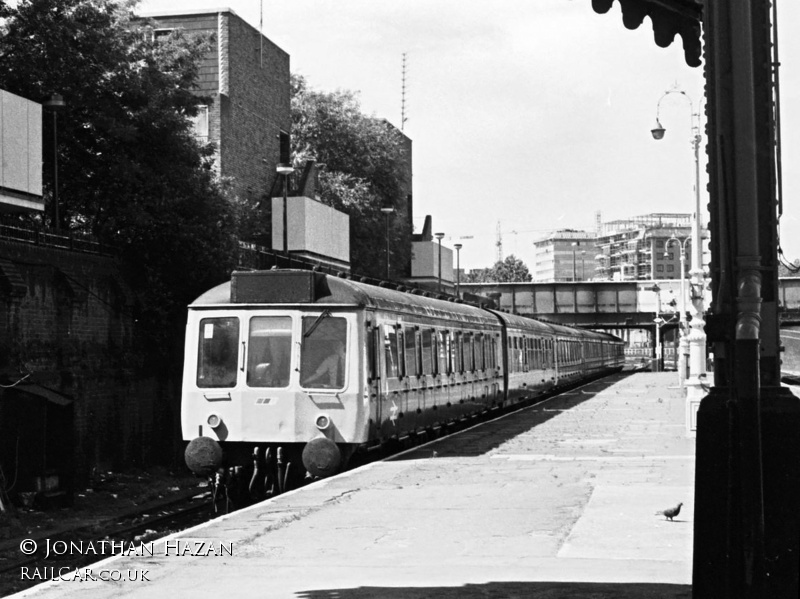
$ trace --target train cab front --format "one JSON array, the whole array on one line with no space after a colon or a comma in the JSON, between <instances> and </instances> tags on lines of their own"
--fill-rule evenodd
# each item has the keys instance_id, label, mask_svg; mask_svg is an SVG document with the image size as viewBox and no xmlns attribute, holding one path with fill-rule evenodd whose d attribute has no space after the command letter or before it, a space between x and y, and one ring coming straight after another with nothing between
<instances>
[{"instance_id":1,"label":"train cab front","mask_svg":"<svg viewBox=\"0 0 800 599\"><path fill-rule=\"evenodd\" d=\"M341 469L354 447L366 440L369 404L360 390L359 379L357 314L353 311L331 309L315 305L203 304L202 297L190 307L187 325L181 419L184 440L188 441L185 456L187 466L198 475L211 477L218 486L233 478L246 482L245 493L256 498L287 490L310 478L328 477Z\"/></svg>"}]
</instances>

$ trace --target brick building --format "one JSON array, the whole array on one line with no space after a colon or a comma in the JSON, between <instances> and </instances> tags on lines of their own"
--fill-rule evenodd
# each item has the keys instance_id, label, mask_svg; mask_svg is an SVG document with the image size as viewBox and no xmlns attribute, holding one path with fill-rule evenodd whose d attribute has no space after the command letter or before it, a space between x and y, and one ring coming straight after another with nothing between
<instances>
[{"instance_id":1,"label":"brick building","mask_svg":"<svg viewBox=\"0 0 800 599\"><path fill-rule=\"evenodd\" d=\"M221 177L230 179L234 193L244 199L259 200L267 196L277 178L275 167L280 161L280 137L289 135L291 123L290 106L290 56L231 10L227 9L200 9L166 13L143 13L141 17L152 19L156 38L168 35L172 30L181 29L188 33L211 35L212 47L206 55L200 70L198 95L212 98L210 105L202 107L195 124L196 136L216 144L216 164Z\"/></svg>"}]
</instances>

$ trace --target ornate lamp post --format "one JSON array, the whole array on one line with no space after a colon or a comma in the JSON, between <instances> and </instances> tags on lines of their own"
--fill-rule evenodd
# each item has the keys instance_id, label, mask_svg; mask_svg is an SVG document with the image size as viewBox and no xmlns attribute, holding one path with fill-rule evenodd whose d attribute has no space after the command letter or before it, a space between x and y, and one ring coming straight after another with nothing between
<instances>
[{"instance_id":1,"label":"ornate lamp post","mask_svg":"<svg viewBox=\"0 0 800 599\"><path fill-rule=\"evenodd\" d=\"M688 338L690 353L690 376L686 383L688 388L687 395L690 399L699 399L703 394L701 377L706 377L706 342L704 314L704 300L705 278L702 264L701 225L700 173L699 158L699 149L701 140L700 127L700 109L695 113L693 100L683 91L676 89L666 91L658 101L656 127L650 131L656 140L663 139L666 130L659 121L661 101L670 94L678 93L689 102L691 117L691 138L695 162L695 211L692 226L692 261L690 273L690 286L693 311Z\"/></svg>"},{"instance_id":2,"label":"ornate lamp post","mask_svg":"<svg viewBox=\"0 0 800 599\"><path fill-rule=\"evenodd\" d=\"M53 221L56 232L60 231L59 195L58 174L57 113L65 107L66 103L60 94L53 94L49 99L43 102L43 106L51 111L53 115Z\"/></svg>"},{"instance_id":3,"label":"ornate lamp post","mask_svg":"<svg viewBox=\"0 0 800 599\"><path fill-rule=\"evenodd\" d=\"M460 249L462 248L462 244L458 243L453 245L456 250L457 255L456 276L456 296L460 298Z\"/></svg>"},{"instance_id":4,"label":"ornate lamp post","mask_svg":"<svg viewBox=\"0 0 800 599\"><path fill-rule=\"evenodd\" d=\"M665 244L665 257L668 257L668 250L671 243L677 244L679 248L680 270L680 290L679 313L679 328L680 332L678 361L679 379L681 388L685 387L684 386L687 374L686 369L689 350L688 335L686 317L686 292L685 287L686 271L685 267L686 253L686 245L691 242L691 238L679 239L673 235Z\"/></svg>"},{"instance_id":5,"label":"ornate lamp post","mask_svg":"<svg viewBox=\"0 0 800 599\"><path fill-rule=\"evenodd\" d=\"M435 234L436 239L437 238L439 243L438 254L438 291L441 292L442 290L442 276L441 272L442 264L442 239L445 234L440 232Z\"/></svg>"},{"instance_id":6,"label":"ornate lamp post","mask_svg":"<svg viewBox=\"0 0 800 599\"><path fill-rule=\"evenodd\" d=\"M389 227L389 223L390 215L395 211L394 207L390 205L385 206L381 207L381 212L385 214L386 232L386 279L390 281L390 248Z\"/></svg>"}]
</instances>

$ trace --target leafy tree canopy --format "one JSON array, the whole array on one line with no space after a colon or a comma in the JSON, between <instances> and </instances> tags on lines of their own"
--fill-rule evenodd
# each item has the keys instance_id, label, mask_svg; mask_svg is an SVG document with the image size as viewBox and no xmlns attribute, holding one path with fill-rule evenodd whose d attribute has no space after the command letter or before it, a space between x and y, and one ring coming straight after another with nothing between
<instances>
[{"instance_id":1,"label":"leafy tree canopy","mask_svg":"<svg viewBox=\"0 0 800 599\"><path fill-rule=\"evenodd\" d=\"M386 270L386 221L380 207L390 205L400 210L403 150L400 134L384 120L362 114L357 96L353 92L341 90L329 93L312 90L302 76L292 75L292 159L299 164L312 157L325 166L320 175L321 197L323 202L350 215L351 239L351 261L354 272L384 278ZM391 261L393 274L409 263L411 228L406 219L395 213L390 228Z\"/></svg>"},{"instance_id":2,"label":"leafy tree canopy","mask_svg":"<svg viewBox=\"0 0 800 599\"><path fill-rule=\"evenodd\" d=\"M533 280L527 267L522 261L511 254L501 261L496 262L494 266L487 269L476 269L469 272L465 278L465 282L471 283L508 282L527 282Z\"/></svg>"},{"instance_id":3,"label":"leafy tree canopy","mask_svg":"<svg viewBox=\"0 0 800 599\"><path fill-rule=\"evenodd\" d=\"M41 103L54 93L61 94L67 104L57 115L60 224L65 229L90 233L121 250L142 301L144 320L160 331L167 320L182 317L187 301L228 274L232 264L236 219L235 206L216 185L208 147L200 147L191 134L191 119L200 101L194 90L200 59L209 41L177 32L155 42L149 22L134 19L135 0L21 0L16 8L0 2L0 88ZM45 161L51 160L52 120L44 114ZM46 196L52 197L52 162L45 163Z\"/></svg>"}]
</instances>

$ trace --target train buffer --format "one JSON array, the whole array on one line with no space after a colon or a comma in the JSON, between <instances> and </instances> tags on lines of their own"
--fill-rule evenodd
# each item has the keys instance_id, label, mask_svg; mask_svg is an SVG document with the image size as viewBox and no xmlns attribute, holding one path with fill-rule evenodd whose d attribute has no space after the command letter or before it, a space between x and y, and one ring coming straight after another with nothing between
<instances>
[{"instance_id":1,"label":"train buffer","mask_svg":"<svg viewBox=\"0 0 800 599\"><path fill-rule=\"evenodd\" d=\"M287 598L308 597L442 597L545 596L637 598L689 597L691 589L694 465L694 439L686 435L684 403L673 372L616 374L514 413L402 454L301 488L92 566L94 572L117 572L115 581L74 581L70 573L24 592L37 599L83 597L168 597L219 596ZM683 502L683 510L671 520L655 513ZM146 580L126 580L145 572Z\"/></svg>"}]
</instances>

